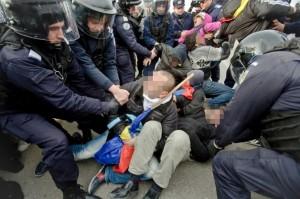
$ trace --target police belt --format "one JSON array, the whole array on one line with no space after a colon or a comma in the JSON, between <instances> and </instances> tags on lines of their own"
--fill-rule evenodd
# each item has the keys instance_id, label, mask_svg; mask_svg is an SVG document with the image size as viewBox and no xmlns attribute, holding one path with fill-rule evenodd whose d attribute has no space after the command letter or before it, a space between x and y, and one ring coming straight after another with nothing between
<instances>
[{"instance_id":1,"label":"police belt","mask_svg":"<svg viewBox=\"0 0 300 199\"><path fill-rule=\"evenodd\" d=\"M297 161L300 162L300 111L273 111L266 116L261 122L262 144L265 147L279 152L288 154Z\"/></svg>"}]
</instances>

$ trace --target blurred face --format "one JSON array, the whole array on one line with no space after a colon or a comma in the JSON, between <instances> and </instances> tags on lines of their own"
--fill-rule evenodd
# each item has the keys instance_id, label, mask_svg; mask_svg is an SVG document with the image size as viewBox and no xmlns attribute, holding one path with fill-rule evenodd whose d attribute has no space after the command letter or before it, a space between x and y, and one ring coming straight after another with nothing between
<instances>
[{"instance_id":1,"label":"blurred face","mask_svg":"<svg viewBox=\"0 0 300 199\"><path fill-rule=\"evenodd\" d=\"M175 6L174 8L174 12L176 15L180 15L179 16L184 14L184 7L182 6Z\"/></svg>"},{"instance_id":2,"label":"blurred face","mask_svg":"<svg viewBox=\"0 0 300 199\"><path fill-rule=\"evenodd\" d=\"M157 5L157 12L159 15L163 15L166 14L167 6L165 2L158 2Z\"/></svg>"},{"instance_id":3,"label":"blurred face","mask_svg":"<svg viewBox=\"0 0 300 199\"><path fill-rule=\"evenodd\" d=\"M205 115L206 119L208 122L209 123L215 126L215 127L219 126L219 125L223 119L224 117L224 113L223 109L205 109Z\"/></svg>"},{"instance_id":4,"label":"blurred face","mask_svg":"<svg viewBox=\"0 0 300 199\"><path fill-rule=\"evenodd\" d=\"M162 75L158 72L153 72L153 76L149 76L143 83L143 87L144 93L145 94L150 98L152 99L159 98L163 98L168 95L168 91L164 91L164 87L161 85L163 85L169 80L164 76Z\"/></svg>"},{"instance_id":5,"label":"blurred face","mask_svg":"<svg viewBox=\"0 0 300 199\"><path fill-rule=\"evenodd\" d=\"M194 20L194 25L195 27L201 25L203 23L203 19L200 17L195 17Z\"/></svg>"},{"instance_id":6,"label":"blurred face","mask_svg":"<svg viewBox=\"0 0 300 199\"><path fill-rule=\"evenodd\" d=\"M95 33L100 33L104 31L105 27L105 17L98 19L94 18L90 16L87 19L87 25L89 29L90 32Z\"/></svg>"},{"instance_id":7,"label":"blurred face","mask_svg":"<svg viewBox=\"0 0 300 199\"><path fill-rule=\"evenodd\" d=\"M203 0L200 4L201 11L202 10L206 10L211 6L212 2L212 0Z\"/></svg>"},{"instance_id":8,"label":"blurred face","mask_svg":"<svg viewBox=\"0 0 300 199\"><path fill-rule=\"evenodd\" d=\"M59 44L63 42L64 40L64 22L62 21L63 22L59 22L49 25L51 26L48 26L49 31L48 34L48 39L49 43L54 44Z\"/></svg>"}]
</instances>

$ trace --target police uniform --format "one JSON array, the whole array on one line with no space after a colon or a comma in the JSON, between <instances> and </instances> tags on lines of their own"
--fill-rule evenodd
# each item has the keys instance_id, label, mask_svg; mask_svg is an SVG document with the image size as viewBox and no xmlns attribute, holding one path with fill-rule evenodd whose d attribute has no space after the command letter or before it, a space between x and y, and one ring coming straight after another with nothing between
<instances>
[{"instance_id":1,"label":"police uniform","mask_svg":"<svg viewBox=\"0 0 300 199\"><path fill-rule=\"evenodd\" d=\"M132 61L133 53L146 57L151 57L151 52L146 48L139 43L138 43L132 26L130 21L126 15L121 10L122 14L116 15L114 24L113 28L116 41L117 67L121 84L127 83L133 81L135 77L135 72L134 65Z\"/></svg>"},{"instance_id":2,"label":"police uniform","mask_svg":"<svg viewBox=\"0 0 300 199\"><path fill-rule=\"evenodd\" d=\"M144 27L143 36L145 44L146 45L148 49L152 49L157 41L158 44L159 43L163 43L167 44L172 47L173 47L174 43L174 26L171 14L167 13L166 15L162 16L153 13L152 15L145 18L144 23ZM158 60L158 58L157 58L153 60L152 61L151 65L146 67L144 70L144 76L150 76L152 73Z\"/></svg>"},{"instance_id":3,"label":"police uniform","mask_svg":"<svg viewBox=\"0 0 300 199\"><path fill-rule=\"evenodd\" d=\"M293 199L300 198L300 133L300 55L293 52L285 51L277 51L258 56L251 61L248 74L229 105L222 121L216 132L216 138L215 143L219 146L223 147L233 142L237 142L250 139L262 135L266 148L257 148L252 150L231 152L227 151L221 152L215 157L213 164L213 169L217 190L218 198L250 198L250 192L257 192L272 198L286 198Z\"/></svg>"},{"instance_id":4,"label":"police uniform","mask_svg":"<svg viewBox=\"0 0 300 199\"><path fill-rule=\"evenodd\" d=\"M89 36L85 34L81 31L80 39L78 41L71 45L72 49L75 54L87 77L95 83L99 88L107 90L114 84L119 86L120 82L116 65L116 49L114 36L112 30L110 28L102 34L107 34L102 38L96 39Z\"/></svg>"},{"instance_id":5,"label":"police uniform","mask_svg":"<svg viewBox=\"0 0 300 199\"><path fill-rule=\"evenodd\" d=\"M20 40L18 36L9 29L8 35L5 39L1 41L2 47L0 51L0 127L3 131L16 136L21 139L29 143L37 144L43 151L43 162L49 166L50 173L58 188L64 190L70 186L76 184L78 176L78 168L68 147L68 141L62 130L56 127L52 118L79 120L89 115L98 116L108 111L108 104L96 99L78 95L73 90L88 94L90 90L86 88L93 88L88 86L80 67L66 46L65 50L61 50L56 53L56 50L49 47L42 41L28 43ZM34 47L37 43L41 45L38 48ZM65 59L60 61L59 57Z\"/></svg>"},{"instance_id":6,"label":"police uniform","mask_svg":"<svg viewBox=\"0 0 300 199\"><path fill-rule=\"evenodd\" d=\"M188 30L192 29L194 25L193 21L193 17L191 13L185 12L181 15L176 15L174 11L172 14L172 17L174 25L174 32L175 40L178 40L181 35L181 32L184 30ZM180 6L184 7L184 1L182 0L174 0L173 2L173 6ZM178 42L175 42L175 46L177 43Z\"/></svg>"}]
</instances>

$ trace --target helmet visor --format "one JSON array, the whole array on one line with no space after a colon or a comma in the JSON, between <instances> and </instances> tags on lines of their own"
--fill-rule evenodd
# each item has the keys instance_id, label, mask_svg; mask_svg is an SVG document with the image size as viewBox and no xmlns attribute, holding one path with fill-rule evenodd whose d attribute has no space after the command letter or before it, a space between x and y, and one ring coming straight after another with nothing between
<instances>
[{"instance_id":1,"label":"helmet visor","mask_svg":"<svg viewBox=\"0 0 300 199\"><path fill-rule=\"evenodd\" d=\"M0 3L4 13L7 23L7 25L17 33L24 36L35 39L49 41L49 28L53 25L58 23L63 24L60 31L62 31L65 38L69 41L73 41L79 38L79 34L77 28L75 20L73 18L71 8L68 0L47 0L49 1L41 0L1 0Z\"/></svg>"},{"instance_id":2,"label":"helmet visor","mask_svg":"<svg viewBox=\"0 0 300 199\"><path fill-rule=\"evenodd\" d=\"M77 23L81 31L88 35L88 36L92 37L98 40L100 36L101 38L107 30L112 27L114 19L114 15L112 14L107 14L98 12L90 9L79 4L75 3L73 6L73 10L76 18Z\"/></svg>"}]
</instances>

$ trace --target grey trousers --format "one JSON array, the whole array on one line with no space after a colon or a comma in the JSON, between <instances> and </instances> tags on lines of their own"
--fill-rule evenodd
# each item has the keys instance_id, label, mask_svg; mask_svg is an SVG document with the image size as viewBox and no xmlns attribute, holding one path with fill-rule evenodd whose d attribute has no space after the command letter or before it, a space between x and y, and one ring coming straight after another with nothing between
<instances>
[{"instance_id":1,"label":"grey trousers","mask_svg":"<svg viewBox=\"0 0 300 199\"><path fill-rule=\"evenodd\" d=\"M168 185L173 173L174 173L176 168L179 164L181 162L188 159L190 154L191 148L190 140L188 134L181 130L176 130L169 136L167 140L161 156L161 159L158 170L154 173L153 179L156 184L163 188L167 188ZM136 137L135 149L129 168L129 172L136 175L141 175L145 173L149 170L148 168L149 162L155 151L157 143L161 139L162 135L162 128L161 123L154 121L148 121L144 126L140 134Z\"/></svg>"}]
</instances>

